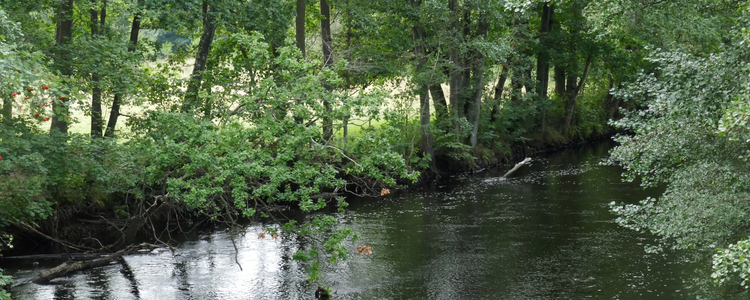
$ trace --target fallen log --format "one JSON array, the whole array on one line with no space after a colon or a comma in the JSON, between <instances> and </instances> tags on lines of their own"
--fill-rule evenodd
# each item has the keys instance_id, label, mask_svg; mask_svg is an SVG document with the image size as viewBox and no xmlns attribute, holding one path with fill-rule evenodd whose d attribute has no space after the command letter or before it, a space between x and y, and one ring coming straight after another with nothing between
<instances>
[{"instance_id":1,"label":"fallen log","mask_svg":"<svg viewBox=\"0 0 750 300\"><path fill-rule=\"evenodd\" d=\"M512 169L507 172L501 177L489 178L484 180L484 182L492 182L505 180L506 178L516 171L521 167L531 162L532 160L533 159L527 157L522 161L516 164Z\"/></svg>"},{"instance_id":2,"label":"fallen log","mask_svg":"<svg viewBox=\"0 0 750 300\"><path fill-rule=\"evenodd\" d=\"M62 253L60 254L40 254L28 255L10 256L6 256L0 257L0 260L62 260L64 259L74 261L86 260L93 259L109 255L106 253Z\"/></svg>"},{"instance_id":3,"label":"fallen log","mask_svg":"<svg viewBox=\"0 0 750 300\"><path fill-rule=\"evenodd\" d=\"M511 170L504 174L501 178L506 178L517 170L522 166L531 162L531 158L526 157L523 161L522 161L516 164Z\"/></svg>"},{"instance_id":4,"label":"fallen log","mask_svg":"<svg viewBox=\"0 0 750 300\"><path fill-rule=\"evenodd\" d=\"M145 243L137 245L133 245L106 256L98 258L75 262L70 260L63 263L51 269L42 272L30 280L34 283L45 283L55 278L61 277L73 272L107 265L114 261L119 260L124 255L134 253L142 249L154 249L160 247L156 245Z\"/></svg>"}]
</instances>

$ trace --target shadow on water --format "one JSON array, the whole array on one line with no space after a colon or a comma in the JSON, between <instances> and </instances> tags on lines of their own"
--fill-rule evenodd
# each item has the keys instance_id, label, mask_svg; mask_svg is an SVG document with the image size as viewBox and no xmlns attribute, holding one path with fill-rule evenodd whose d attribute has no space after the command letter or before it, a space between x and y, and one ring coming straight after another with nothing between
<instances>
[{"instance_id":1,"label":"shadow on water","mask_svg":"<svg viewBox=\"0 0 750 300\"><path fill-rule=\"evenodd\" d=\"M672 299L695 298L683 282L694 276L697 265L678 252L647 254L642 247L655 241L653 237L618 227L609 211L609 202L634 203L648 196L657 196L661 190L644 190L635 183L622 183L619 168L598 165L612 144L599 143L535 159L531 166L522 168L505 181L488 181L484 179L501 176L508 169L502 168L481 175L378 199L351 199L348 211L340 217L344 224L360 232L363 238L354 244L372 246L373 255L361 257L353 250L346 262L323 267L323 279L341 299L567 299L594 298L626 299L663 298ZM311 299L315 286L305 280L304 265L290 259L301 243L293 237L284 234L277 240L256 238L262 227L254 224L236 239L239 252L235 261L234 248L227 233L221 232L180 245L173 257L171 252L126 257L127 267L118 264L58 279L50 285L25 285L13 291L15 299ZM28 264L4 266L18 281L29 277L50 266Z\"/></svg>"}]
</instances>

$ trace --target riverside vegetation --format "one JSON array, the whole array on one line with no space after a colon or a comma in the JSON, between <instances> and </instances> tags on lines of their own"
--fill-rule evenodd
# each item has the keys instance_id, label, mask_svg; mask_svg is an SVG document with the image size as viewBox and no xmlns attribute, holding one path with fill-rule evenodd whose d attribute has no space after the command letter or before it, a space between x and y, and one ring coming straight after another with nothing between
<instances>
[{"instance_id":1,"label":"riverside vegetation","mask_svg":"<svg viewBox=\"0 0 750 300\"><path fill-rule=\"evenodd\" d=\"M663 196L634 205L611 205L622 225L662 236L662 247L699 248L714 256L713 273L716 283L731 287L744 286L750 275L748 213L748 114L747 3L725 0L643 1L402 0L396 1L328 0L187 1L157 0L0 0L0 98L3 102L0 129L0 224L2 248L10 250L15 233L42 239L57 251L116 251L133 243L139 233L170 242L169 233L183 229L182 224L207 222L230 225L246 219L284 222L283 228L269 227L269 236L284 229L312 242L294 256L310 263L309 280L319 280L319 263L344 259L357 232L335 225L335 218L322 214L305 223L286 220L278 212L287 206L305 212L319 211L330 204L343 211L346 195L379 196L390 189L451 172L480 168L528 151L580 141L622 130L610 162L626 168L625 179L669 187ZM170 43L139 35L144 30L185 36ZM70 131L70 125L81 122L91 124L85 132ZM187 61L192 63L189 76L180 75ZM80 221L101 225L82 231ZM0 286L11 281L3 275ZM124 113L127 106L138 113Z\"/></svg>"}]
</instances>

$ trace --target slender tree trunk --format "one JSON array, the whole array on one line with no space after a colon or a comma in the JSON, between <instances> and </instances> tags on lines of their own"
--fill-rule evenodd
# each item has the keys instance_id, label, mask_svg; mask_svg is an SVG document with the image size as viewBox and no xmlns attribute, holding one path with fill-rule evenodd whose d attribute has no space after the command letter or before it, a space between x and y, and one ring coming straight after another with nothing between
<instances>
[{"instance_id":1,"label":"slender tree trunk","mask_svg":"<svg viewBox=\"0 0 750 300\"><path fill-rule=\"evenodd\" d=\"M346 13L347 17L346 24L346 52L347 60L351 60L351 52L352 26L352 22L351 9L349 0L346 0ZM347 116L344 116L342 122L344 143L348 143L348 123L349 119L348 115L349 111L347 111ZM351 87L350 72L347 68L345 75L345 79L346 89L347 95L345 99L348 99L349 95L349 91Z\"/></svg>"},{"instance_id":2,"label":"slender tree trunk","mask_svg":"<svg viewBox=\"0 0 750 300\"><path fill-rule=\"evenodd\" d=\"M60 73L64 78L72 74L72 70L69 63L70 51L67 46L72 41L72 33L74 0L62 0L58 9L57 15L56 42L56 66ZM67 135L69 125L67 120L69 115L68 105L69 97L66 97L57 101L53 105L53 109L56 113L53 115L50 127L50 132L58 131Z\"/></svg>"},{"instance_id":3,"label":"slender tree trunk","mask_svg":"<svg viewBox=\"0 0 750 300\"><path fill-rule=\"evenodd\" d=\"M477 51L474 60L473 66L474 80L474 91L472 107L470 115L472 126L472 131L470 141L472 147L475 155L479 154L477 146L478 142L478 134L484 83L483 72L484 74L484 58L481 52ZM486 39L488 26L486 22L483 13L478 22L478 27L477 34Z\"/></svg>"},{"instance_id":4,"label":"slender tree trunk","mask_svg":"<svg viewBox=\"0 0 750 300\"><path fill-rule=\"evenodd\" d=\"M185 98L182 107L182 112L191 112L201 105L198 94L201 89L203 78L203 73L205 72L208 58L215 33L216 27L214 23L212 14L213 10L211 6L209 6L207 1L203 1L203 30L198 47L198 51L196 55L194 67L188 85Z\"/></svg>"},{"instance_id":5,"label":"slender tree trunk","mask_svg":"<svg viewBox=\"0 0 750 300\"><path fill-rule=\"evenodd\" d=\"M526 68L523 61L524 55L524 50L520 50L523 46L522 41L526 38L521 34L522 26L522 22L521 17L514 16L513 24L514 38L514 49L515 49L513 58L509 58L508 66L511 67L511 74L510 78L511 82L510 91L511 89L510 99L512 104L518 104L523 98L524 76L526 75L525 70Z\"/></svg>"},{"instance_id":6,"label":"slender tree trunk","mask_svg":"<svg viewBox=\"0 0 750 300\"><path fill-rule=\"evenodd\" d=\"M432 99L436 116L436 120L445 120L448 116L448 107L445 96L444 92L440 84L433 84L429 86L430 95Z\"/></svg>"},{"instance_id":7,"label":"slender tree trunk","mask_svg":"<svg viewBox=\"0 0 750 300\"><path fill-rule=\"evenodd\" d=\"M463 106L460 110L459 118L466 119L470 118L470 110L472 98L474 94L473 92L472 79L472 69L474 65L472 58L477 53L474 51L470 51L471 55L461 55L461 62L462 78L461 83L462 89L460 92L460 100ZM469 3L464 2L463 17L460 23L463 33L461 39L464 41L471 36L471 22L470 17L471 13Z\"/></svg>"},{"instance_id":8,"label":"slender tree trunk","mask_svg":"<svg viewBox=\"0 0 750 300\"><path fill-rule=\"evenodd\" d=\"M555 86L554 92L557 97L561 99L567 99L566 93L565 82L566 76L566 72L564 67L560 65L556 65L554 74Z\"/></svg>"},{"instance_id":9,"label":"slender tree trunk","mask_svg":"<svg viewBox=\"0 0 750 300\"><path fill-rule=\"evenodd\" d=\"M295 33L297 47L299 48L304 58L306 55L305 40L305 18L306 10L305 12L306 4L306 0L296 0L296 13L297 11L296 20Z\"/></svg>"},{"instance_id":10,"label":"slender tree trunk","mask_svg":"<svg viewBox=\"0 0 750 300\"><path fill-rule=\"evenodd\" d=\"M456 141L458 142L460 138L460 124L459 120L463 104L461 100L462 86L462 75L463 77L461 62L460 50L458 46L460 42L459 19L458 4L458 0L449 0L449 9L451 13L451 25L453 33L453 39L449 54L452 65L450 69L450 100L451 114L454 124L454 133Z\"/></svg>"},{"instance_id":11,"label":"slender tree trunk","mask_svg":"<svg viewBox=\"0 0 750 300\"><path fill-rule=\"evenodd\" d=\"M420 129L422 145L421 148L425 155L430 157L429 167L435 174L439 173L434 160L433 140L430 131L430 120L429 85L423 81L418 83L418 93L420 101ZM417 78L426 71L427 56L425 44L426 43L423 28L420 22L420 18L416 17L414 21L415 24L412 28L414 48L414 52L418 61L416 71ZM422 3L422 0L411 0L410 3L417 10Z\"/></svg>"},{"instance_id":12,"label":"slender tree trunk","mask_svg":"<svg viewBox=\"0 0 750 300\"><path fill-rule=\"evenodd\" d=\"M592 60L592 56L589 56L586 61L583 74L577 84L575 82L576 78L574 77L572 78L573 82L574 89L569 93L569 100L566 106L566 120L565 124L564 131L567 135L572 124L572 121L575 114L577 98L584 86L589 72ZM568 83L570 87L570 77L568 77Z\"/></svg>"},{"instance_id":13,"label":"slender tree trunk","mask_svg":"<svg viewBox=\"0 0 750 300\"><path fill-rule=\"evenodd\" d=\"M320 0L320 10L323 17L320 22L321 26L322 47L324 60L324 68L331 68L333 64L332 40L330 24L330 8L326 0ZM326 140L330 140L333 135L332 107L330 101L324 99L323 104L326 111L323 120L323 138ZM324 85L325 89L332 92L333 88L326 82Z\"/></svg>"},{"instance_id":14,"label":"slender tree trunk","mask_svg":"<svg viewBox=\"0 0 750 300\"><path fill-rule=\"evenodd\" d=\"M541 49L538 54L537 65L537 86L536 93L542 98L546 98L549 81L549 52L545 46L547 41L546 34L550 32L551 28L551 22L554 9L554 4L544 3L542 10L540 33L542 35L540 42L542 45Z\"/></svg>"},{"instance_id":15,"label":"slender tree trunk","mask_svg":"<svg viewBox=\"0 0 750 300\"><path fill-rule=\"evenodd\" d=\"M117 122L120 115L121 101L122 96L120 91L115 91L114 97L107 125L105 132L105 137L114 137L114 134ZM131 26L131 30L129 40L128 51L133 52L136 50L139 37L140 26L141 22L141 15L140 11L134 15L133 20ZM140 0L136 4L140 7L141 2Z\"/></svg>"},{"instance_id":16,"label":"slender tree trunk","mask_svg":"<svg viewBox=\"0 0 750 300\"><path fill-rule=\"evenodd\" d=\"M537 63L537 94L540 100L543 104L541 107L540 132L544 133L546 130L546 104L548 96L547 94L549 86L550 56L548 49L549 43L549 39L546 35L551 32L554 20L554 5L547 2L543 4L542 11L540 31L541 36L540 41L542 45L538 54Z\"/></svg>"},{"instance_id":17,"label":"slender tree trunk","mask_svg":"<svg viewBox=\"0 0 750 300\"><path fill-rule=\"evenodd\" d=\"M510 62L507 62L508 65L503 65L500 73L499 78L494 90L493 107L490 116L490 122L493 123L496 121L499 114L500 108L500 104L502 101L502 96L504 88L509 72L509 66Z\"/></svg>"},{"instance_id":18,"label":"slender tree trunk","mask_svg":"<svg viewBox=\"0 0 750 300\"><path fill-rule=\"evenodd\" d=\"M102 138L103 131L102 104L102 93L100 81L100 75L97 71L91 74L92 85L91 120L90 134L92 138ZM91 38L94 39L98 38L101 29L103 29L106 21L106 1L102 1L101 14L98 13L96 9L96 0L91 0L90 18L91 26Z\"/></svg>"}]
</instances>

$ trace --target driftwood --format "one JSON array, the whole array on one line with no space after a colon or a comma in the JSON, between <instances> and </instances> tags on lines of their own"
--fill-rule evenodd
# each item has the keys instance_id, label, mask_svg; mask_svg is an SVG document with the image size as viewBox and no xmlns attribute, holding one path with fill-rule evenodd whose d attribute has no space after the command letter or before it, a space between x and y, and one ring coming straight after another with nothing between
<instances>
[{"instance_id":1,"label":"driftwood","mask_svg":"<svg viewBox=\"0 0 750 300\"><path fill-rule=\"evenodd\" d=\"M501 178L506 178L510 175L516 171L522 166L531 162L531 158L526 157L523 161L522 161L516 164L511 170L504 174Z\"/></svg>"},{"instance_id":2,"label":"driftwood","mask_svg":"<svg viewBox=\"0 0 750 300\"><path fill-rule=\"evenodd\" d=\"M522 161L516 164L512 169L507 172L501 177L489 178L484 180L484 182L492 182L505 180L506 178L516 171L521 167L531 162L532 160L533 159L527 157Z\"/></svg>"},{"instance_id":3,"label":"driftwood","mask_svg":"<svg viewBox=\"0 0 750 300\"><path fill-rule=\"evenodd\" d=\"M160 247L152 244L143 243L138 245L133 245L106 256L98 258L76 262L68 260L62 264L41 273L31 279L31 282L36 283L45 283L55 278L60 277L73 272L107 265L114 261L119 260L124 255L134 253L142 249L152 249Z\"/></svg>"}]
</instances>

